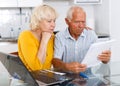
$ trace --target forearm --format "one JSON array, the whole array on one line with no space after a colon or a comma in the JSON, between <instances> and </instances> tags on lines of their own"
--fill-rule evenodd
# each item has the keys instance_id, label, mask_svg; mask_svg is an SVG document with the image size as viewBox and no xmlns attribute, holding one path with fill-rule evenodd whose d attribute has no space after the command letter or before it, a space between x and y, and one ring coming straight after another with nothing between
<instances>
[{"instance_id":1,"label":"forearm","mask_svg":"<svg viewBox=\"0 0 120 86\"><path fill-rule=\"evenodd\" d=\"M38 54L37 55L41 63L44 63L46 55L47 46L47 42L43 41L41 41L38 51Z\"/></svg>"},{"instance_id":2,"label":"forearm","mask_svg":"<svg viewBox=\"0 0 120 86\"><path fill-rule=\"evenodd\" d=\"M65 63L59 59L55 58L53 58L52 63L54 68L58 70L64 71L68 71L66 65L68 64L66 63Z\"/></svg>"},{"instance_id":3,"label":"forearm","mask_svg":"<svg viewBox=\"0 0 120 86\"><path fill-rule=\"evenodd\" d=\"M77 73L82 72L86 70L86 65L78 63L79 62L74 62L66 63L60 60L61 59L54 58L52 62L55 69L58 70L66 72L72 72Z\"/></svg>"}]
</instances>

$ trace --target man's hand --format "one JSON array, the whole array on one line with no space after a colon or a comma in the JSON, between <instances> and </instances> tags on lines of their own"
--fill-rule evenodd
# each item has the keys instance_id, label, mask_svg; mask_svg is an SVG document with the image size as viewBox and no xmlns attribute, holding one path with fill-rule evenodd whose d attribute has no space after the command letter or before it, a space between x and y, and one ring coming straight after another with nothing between
<instances>
[{"instance_id":1,"label":"man's hand","mask_svg":"<svg viewBox=\"0 0 120 86\"><path fill-rule=\"evenodd\" d=\"M67 70L75 73L84 72L86 69L86 65L85 64L81 64L77 62L69 62L71 63L66 63L65 67L66 67Z\"/></svg>"},{"instance_id":2,"label":"man's hand","mask_svg":"<svg viewBox=\"0 0 120 86\"><path fill-rule=\"evenodd\" d=\"M109 50L105 50L107 51L103 51L98 57L98 59L102 61L104 63L105 63L109 62L111 55L111 51Z\"/></svg>"}]
</instances>

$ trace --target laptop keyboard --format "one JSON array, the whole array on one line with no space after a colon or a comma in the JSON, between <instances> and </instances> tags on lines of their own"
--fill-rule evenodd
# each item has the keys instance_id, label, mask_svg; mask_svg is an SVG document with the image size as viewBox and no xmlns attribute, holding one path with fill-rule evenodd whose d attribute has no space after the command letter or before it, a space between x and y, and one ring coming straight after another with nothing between
<instances>
[{"instance_id":1,"label":"laptop keyboard","mask_svg":"<svg viewBox=\"0 0 120 86\"><path fill-rule=\"evenodd\" d=\"M61 83L67 80L69 80L69 78L63 75L63 76L58 74L54 74L54 73L42 70L43 71L35 72L33 75L35 78L36 79L39 81L40 81L47 84L52 84Z\"/></svg>"}]
</instances>

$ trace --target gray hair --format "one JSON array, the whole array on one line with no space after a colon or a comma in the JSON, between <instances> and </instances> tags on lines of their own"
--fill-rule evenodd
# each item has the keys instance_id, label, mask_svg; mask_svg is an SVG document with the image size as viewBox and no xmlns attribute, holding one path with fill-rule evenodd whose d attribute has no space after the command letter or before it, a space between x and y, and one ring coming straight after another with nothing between
<instances>
[{"instance_id":1,"label":"gray hair","mask_svg":"<svg viewBox=\"0 0 120 86\"><path fill-rule=\"evenodd\" d=\"M73 12L77 9L85 13L85 12L82 7L78 6L72 6L72 8L71 6L69 10L68 10L66 18L69 20L73 19L72 18Z\"/></svg>"}]
</instances>

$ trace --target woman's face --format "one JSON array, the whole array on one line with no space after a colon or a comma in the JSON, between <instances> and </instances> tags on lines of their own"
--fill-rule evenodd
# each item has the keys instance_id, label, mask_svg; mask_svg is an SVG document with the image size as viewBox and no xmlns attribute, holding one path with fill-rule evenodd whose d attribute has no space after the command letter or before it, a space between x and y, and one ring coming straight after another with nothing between
<instances>
[{"instance_id":1,"label":"woman's face","mask_svg":"<svg viewBox=\"0 0 120 86\"><path fill-rule=\"evenodd\" d=\"M40 24L39 27L40 25L40 29L42 32L46 32L53 33L55 26L55 19L50 19L46 20L47 19L43 20L38 24Z\"/></svg>"}]
</instances>

